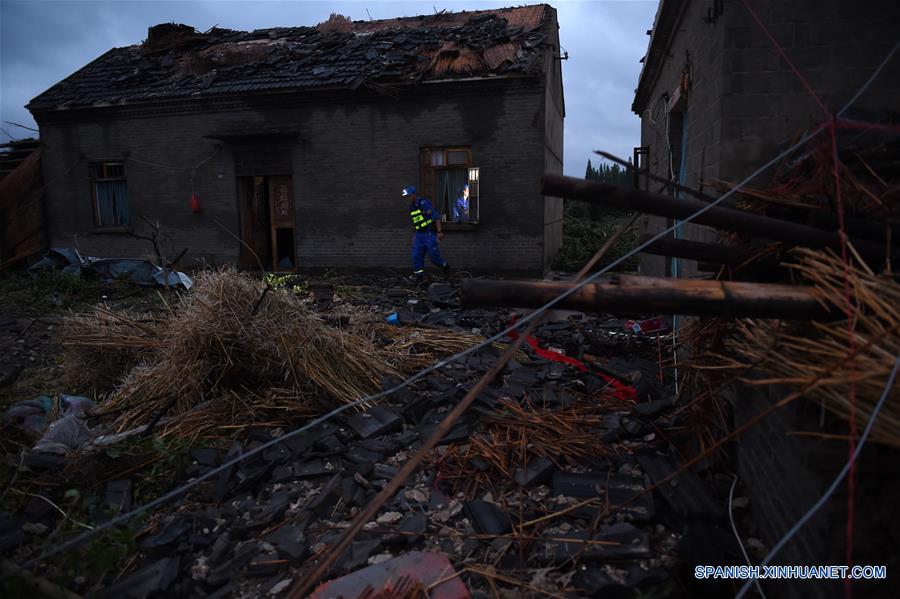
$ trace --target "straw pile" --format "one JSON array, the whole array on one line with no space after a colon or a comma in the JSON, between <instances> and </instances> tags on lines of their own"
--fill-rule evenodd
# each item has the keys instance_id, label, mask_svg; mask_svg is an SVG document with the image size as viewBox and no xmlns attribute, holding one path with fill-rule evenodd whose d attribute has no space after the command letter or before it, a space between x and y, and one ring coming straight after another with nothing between
<instances>
[{"instance_id":1,"label":"straw pile","mask_svg":"<svg viewBox=\"0 0 900 599\"><path fill-rule=\"evenodd\" d=\"M685 407L704 447L730 430L730 407L719 399L723 388L738 379L749 385L781 384L816 400L840 418L849 420L851 412L851 382L855 382L857 430L861 430L882 392L886 378L900 349L900 284L889 274L877 275L848 245L849 265L833 252L786 249L782 243L755 246L757 254L746 264L733 269L721 269L720 277L751 274L768 282L793 282L814 285L824 303L832 305L833 321L826 323L792 323L769 320L700 319L680 331L681 389L686 389L692 398ZM831 139L825 136L807 145L800 154L785 162L770 187L763 189L741 188L737 193L739 208L775 217L825 223L838 223L834 152ZM885 227L900 214L900 145L879 143L859 147L851 144L841 148L837 165L842 202L847 217ZM900 447L900 412L895 391L877 420L872 439ZM772 270L770 279L760 269L748 274L750 261L784 262L789 271ZM722 234L722 242L742 246L749 241L743 234ZM750 372L766 372L766 380L740 378ZM732 186L721 181L714 183L722 192ZM849 306L845 296L845 278L850 290ZM890 273L890 255L884 263L886 272Z\"/></svg>"},{"instance_id":2,"label":"straw pile","mask_svg":"<svg viewBox=\"0 0 900 599\"><path fill-rule=\"evenodd\" d=\"M796 209L805 211L834 212L834 166L831 142L826 135L812 143L797 161L787 163L787 167L778 176L778 182L767 189L743 187L735 194L740 198L738 208L755 212L765 212L771 208ZM894 181L887 180L874 171L871 165L893 158L899 147L874 146L851 152L842 152L839 168L843 201L847 214L864 216L871 219L880 220L900 214L900 190ZM724 181L713 181L713 185L720 191L730 190L734 185Z\"/></svg>"},{"instance_id":3,"label":"straw pile","mask_svg":"<svg viewBox=\"0 0 900 599\"><path fill-rule=\"evenodd\" d=\"M135 362L112 394L99 408L98 414L116 414L116 428L121 431L150 422L161 413L176 416L163 433L197 435L213 427L280 422L290 417L305 416L330 409L342 402L351 402L379 390L382 376L399 374L367 339L330 326L298 298L283 290L262 291L258 282L231 269L200 274L193 288L165 318L139 318L102 309L92 316L69 320L63 343L81 355L80 366L89 374L92 364L100 371L109 370L103 359L118 353L120 362Z\"/></svg>"},{"instance_id":4,"label":"straw pile","mask_svg":"<svg viewBox=\"0 0 900 599\"><path fill-rule=\"evenodd\" d=\"M115 386L122 379L122 373L127 371L140 361L141 357L161 347L160 328L163 318L150 314L134 314L113 311L101 306L91 314L73 316L66 319L63 334L60 339L61 345L66 348L64 367L68 386L72 388L91 389L95 392Z\"/></svg>"},{"instance_id":5,"label":"straw pile","mask_svg":"<svg viewBox=\"0 0 900 599\"><path fill-rule=\"evenodd\" d=\"M437 329L413 327L405 327L400 329L379 326L377 330L384 335L393 337L392 341L384 350L397 357L405 368L418 370L432 364L436 358L445 357L468 349L484 341L483 336L470 333L454 331L447 329ZM514 359L520 362L528 360L527 354L521 350L515 354ZM506 344L495 342L491 346L500 351L506 349Z\"/></svg>"},{"instance_id":6,"label":"straw pile","mask_svg":"<svg viewBox=\"0 0 900 599\"><path fill-rule=\"evenodd\" d=\"M227 436L246 426L285 426L299 418L316 415L379 391L383 377L418 370L444 357L481 343L483 336L447 330L386 325L382 315L360 310L330 320L311 310L308 302L286 290L263 289L259 282L231 269L198 275L193 289L165 314L135 314L100 308L92 314L68 318L60 339L66 350L67 375L77 388L115 389L94 413L114 418L114 429L121 431L148 424L161 415L172 418L159 429L162 435L194 436ZM350 320L350 327L333 323Z\"/></svg>"},{"instance_id":7,"label":"straw pile","mask_svg":"<svg viewBox=\"0 0 900 599\"><path fill-rule=\"evenodd\" d=\"M773 375L768 379L743 381L751 385L786 385L799 390L808 388L807 396L820 400L826 408L847 420L851 413L851 380L856 383L856 415L858 430L862 430L883 391L886 380L900 351L900 284L889 275L876 275L860 259L854 259L849 269L850 327L844 314L837 313L833 322L794 324L771 320L746 320L738 322L736 331L725 340L722 366L765 370ZM807 249L799 249L794 252L795 260L789 267L821 292L823 299L835 306L847 306L845 298L845 264L834 252L819 252ZM872 434L873 440L900 447L900 404L896 385L876 421ZM851 335L856 351L851 352Z\"/></svg>"},{"instance_id":8,"label":"straw pile","mask_svg":"<svg viewBox=\"0 0 900 599\"><path fill-rule=\"evenodd\" d=\"M468 487L492 484L499 474L505 479L512 478L516 469L538 457L546 458L558 465L573 464L580 458L606 456L612 449L597 432L607 416L621 406L620 402L610 404L603 409L598 408L598 398L588 400L582 399L565 408L547 408L528 402L523 405L516 401L508 399L499 400L497 408L481 418L482 431L471 437L467 444L448 446L441 457L434 461L442 479ZM478 462L491 466L486 470L477 466Z\"/></svg>"}]
</instances>

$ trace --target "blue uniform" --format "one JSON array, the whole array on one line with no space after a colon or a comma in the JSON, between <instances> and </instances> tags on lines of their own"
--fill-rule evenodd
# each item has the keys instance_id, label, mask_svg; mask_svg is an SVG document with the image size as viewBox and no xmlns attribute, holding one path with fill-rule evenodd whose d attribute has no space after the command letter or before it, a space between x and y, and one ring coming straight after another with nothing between
<instances>
[{"instance_id":1,"label":"blue uniform","mask_svg":"<svg viewBox=\"0 0 900 599\"><path fill-rule=\"evenodd\" d=\"M414 273L418 277L424 275L424 259L427 252L429 258L435 265L444 268L447 264L440 254L434 221L441 218L440 213L436 211L428 200L424 198L419 198L410 203L410 212L413 216L413 224L416 229L412 246L412 257ZM418 219L419 215L424 219Z\"/></svg>"},{"instance_id":2,"label":"blue uniform","mask_svg":"<svg viewBox=\"0 0 900 599\"><path fill-rule=\"evenodd\" d=\"M469 218L469 199L461 195L456 200L453 211L453 220L457 222L468 222Z\"/></svg>"}]
</instances>

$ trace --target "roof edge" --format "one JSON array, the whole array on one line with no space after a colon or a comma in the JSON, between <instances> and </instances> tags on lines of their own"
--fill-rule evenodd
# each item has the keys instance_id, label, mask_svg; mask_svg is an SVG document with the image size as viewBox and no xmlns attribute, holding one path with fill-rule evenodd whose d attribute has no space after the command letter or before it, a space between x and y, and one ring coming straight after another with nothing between
<instances>
[{"instance_id":1,"label":"roof edge","mask_svg":"<svg viewBox=\"0 0 900 599\"><path fill-rule=\"evenodd\" d=\"M388 92L392 90L403 92L413 89L422 89L429 90L439 86L446 89L439 93L447 93L451 85L467 85L498 86L541 79L539 75L532 74L513 73L486 77L453 78L425 81L413 84L392 84L388 86L365 87L355 90L348 86L327 86L312 88L269 89L252 92L237 92L217 95L166 97L160 97L133 102L102 105L81 105L63 108L43 107L35 109L32 113L39 126L44 123L53 123L89 115L93 118L103 115L107 117L117 111L138 111L137 113L155 114L159 110L165 110L170 114L218 109L225 105L225 110L232 110L234 101L249 98L289 99L303 96L314 102L318 100L317 96L338 93L358 94L362 89L377 95L392 97ZM171 111L175 106L188 109ZM376 87L386 87L388 91L376 89Z\"/></svg>"},{"instance_id":2,"label":"roof edge","mask_svg":"<svg viewBox=\"0 0 900 599\"><path fill-rule=\"evenodd\" d=\"M687 0L660 0L660 4L655 18L647 52L644 58L644 64L640 74L637 87L631 109L638 117L644 111L650 100L650 94L659 75L675 30L687 5Z\"/></svg>"}]
</instances>

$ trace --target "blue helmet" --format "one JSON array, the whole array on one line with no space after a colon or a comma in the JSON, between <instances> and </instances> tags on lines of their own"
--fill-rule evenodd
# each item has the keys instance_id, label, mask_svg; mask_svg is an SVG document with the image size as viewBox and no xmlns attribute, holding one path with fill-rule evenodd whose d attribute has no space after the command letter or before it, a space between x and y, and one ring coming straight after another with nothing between
<instances>
[{"instance_id":1,"label":"blue helmet","mask_svg":"<svg viewBox=\"0 0 900 599\"><path fill-rule=\"evenodd\" d=\"M414 195L417 193L416 187L414 186L407 186L409 187L405 187L402 191L402 195L403 197L407 196Z\"/></svg>"}]
</instances>

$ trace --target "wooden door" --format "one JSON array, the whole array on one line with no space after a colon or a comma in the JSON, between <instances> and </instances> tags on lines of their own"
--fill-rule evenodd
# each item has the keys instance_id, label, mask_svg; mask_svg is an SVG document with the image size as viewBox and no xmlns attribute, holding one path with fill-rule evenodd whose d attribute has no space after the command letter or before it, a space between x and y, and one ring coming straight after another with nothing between
<instances>
[{"instance_id":1,"label":"wooden door","mask_svg":"<svg viewBox=\"0 0 900 599\"><path fill-rule=\"evenodd\" d=\"M272 269L277 270L296 270L294 229L295 217L292 178L288 176L269 177L269 187L271 230L271 241Z\"/></svg>"},{"instance_id":2,"label":"wooden door","mask_svg":"<svg viewBox=\"0 0 900 599\"><path fill-rule=\"evenodd\" d=\"M269 190L264 177L241 176L237 178L239 215L241 239L240 256L239 260L241 268L250 270L269 269L271 262L271 220L269 195Z\"/></svg>"}]
</instances>

